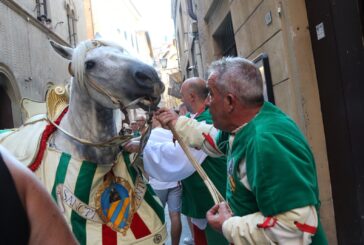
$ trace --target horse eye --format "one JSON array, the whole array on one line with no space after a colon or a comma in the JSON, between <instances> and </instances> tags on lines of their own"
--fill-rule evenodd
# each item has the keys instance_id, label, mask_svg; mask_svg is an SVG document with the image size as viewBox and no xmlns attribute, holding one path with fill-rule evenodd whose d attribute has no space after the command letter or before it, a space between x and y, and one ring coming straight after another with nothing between
<instances>
[{"instance_id":1,"label":"horse eye","mask_svg":"<svg viewBox=\"0 0 364 245\"><path fill-rule=\"evenodd\" d=\"M85 64L85 68L88 70L93 68L95 66L95 62L93 61L87 61Z\"/></svg>"}]
</instances>

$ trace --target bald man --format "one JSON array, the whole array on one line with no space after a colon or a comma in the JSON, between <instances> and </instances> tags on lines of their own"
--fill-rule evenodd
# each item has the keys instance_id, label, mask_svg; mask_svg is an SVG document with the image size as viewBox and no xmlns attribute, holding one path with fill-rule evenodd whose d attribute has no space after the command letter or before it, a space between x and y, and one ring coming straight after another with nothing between
<instances>
[{"instance_id":1,"label":"bald man","mask_svg":"<svg viewBox=\"0 0 364 245\"><path fill-rule=\"evenodd\" d=\"M187 216L192 218L195 243L200 245L207 244L228 244L227 240L219 233L214 230L207 224L206 213L214 204L213 200L207 188L204 184L202 179L194 169L190 172L183 173L182 169L190 169L191 163L187 162L187 166L177 168L180 170L176 174L175 180L181 180L182 186L182 213ZM197 77L186 79L182 84L180 92L184 103L189 111L185 117L193 118L198 121L208 124L213 124L209 110L206 104L206 99L208 95L208 91L206 86L206 82L202 79ZM225 196L227 175L226 170L226 157L214 158L204 155L203 161L200 161L202 167L222 195ZM165 174L160 170L160 176L153 176L158 178L162 181L168 181L163 178L171 178L173 173ZM184 163L175 161L171 167L164 166L169 170L173 168L177 169L176 165ZM159 152L163 155L163 151L167 151L167 147L160 144ZM148 161L149 166L145 166L147 170L153 168L152 162ZM154 152L144 151L144 157L150 157L147 155ZM166 152L164 154L170 154ZM158 165L157 161L155 164Z\"/></svg>"}]
</instances>

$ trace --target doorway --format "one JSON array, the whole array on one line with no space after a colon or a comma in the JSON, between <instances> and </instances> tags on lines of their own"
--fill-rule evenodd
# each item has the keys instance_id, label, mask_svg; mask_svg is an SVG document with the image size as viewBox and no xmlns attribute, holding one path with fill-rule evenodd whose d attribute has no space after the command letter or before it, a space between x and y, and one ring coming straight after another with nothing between
<instances>
[{"instance_id":1,"label":"doorway","mask_svg":"<svg viewBox=\"0 0 364 245\"><path fill-rule=\"evenodd\" d=\"M13 117L12 112L11 101L5 90L3 86L0 86L0 129L14 128ZM0 78L1 80L1 75Z\"/></svg>"},{"instance_id":2,"label":"doorway","mask_svg":"<svg viewBox=\"0 0 364 245\"><path fill-rule=\"evenodd\" d=\"M324 125L333 197L338 244L364 244L364 192L364 81L364 72L363 5L363 0L349 0L345 1L327 0L305 0L307 9L311 39L314 57Z\"/></svg>"}]
</instances>

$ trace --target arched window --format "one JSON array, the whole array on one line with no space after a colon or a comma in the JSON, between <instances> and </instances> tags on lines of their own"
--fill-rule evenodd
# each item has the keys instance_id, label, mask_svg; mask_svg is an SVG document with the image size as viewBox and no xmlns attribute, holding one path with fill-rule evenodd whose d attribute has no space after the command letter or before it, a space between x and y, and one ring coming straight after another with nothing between
<instances>
[{"instance_id":1,"label":"arched window","mask_svg":"<svg viewBox=\"0 0 364 245\"><path fill-rule=\"evenodd\" d=\"M6 87L0 86L0 129L12 128L14 127L12 110L11 105L11 101L7 93L6 92L5 88Z\"/></svg>"},{"instance_id":2,"label":"arched window","mask_svg":"<svg viewBox=\"0 0 364 245\"><path fill-rule=\"evenodd\" d=\"M14 76L11 71L8 67L1 63L0 64L0 129L18 127L22 122L22 116L19 102L21 99L21 95L17 84Z\"/></svg>"}]
</instances>

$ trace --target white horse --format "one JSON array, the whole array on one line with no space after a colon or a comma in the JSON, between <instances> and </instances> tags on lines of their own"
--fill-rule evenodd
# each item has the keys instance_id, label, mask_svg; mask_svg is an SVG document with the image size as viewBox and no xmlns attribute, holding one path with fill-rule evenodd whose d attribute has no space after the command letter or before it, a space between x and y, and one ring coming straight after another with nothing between
<instances>
[{"instance_id":1,"label":"white horse","mask_svg":"<svg viewBox=\"0 0 364 245\"><path fill-rule=\"evenodd\" d=\"M163 208L151 189L145 182L138 168L131 163L129 155L119 151L120 143L129 138L121 136L118 138L113 111L117 108L124 109L131 105L137 105L146 110L153 110L160 100L164 87L153 68L133 58L121 47L109 42L97 40L83 41L74 49L51 42L53 48L62 56L71 61L69 71L74 77L69 90L70 95L68 102L67 90L58 87L50 90L47 96L47 116L30 120L17 130L0 135L0 143L10 150L16 157L34 171L57 202L80 244L162 244L166 237Z\"/></svg>"}]
</instances>

